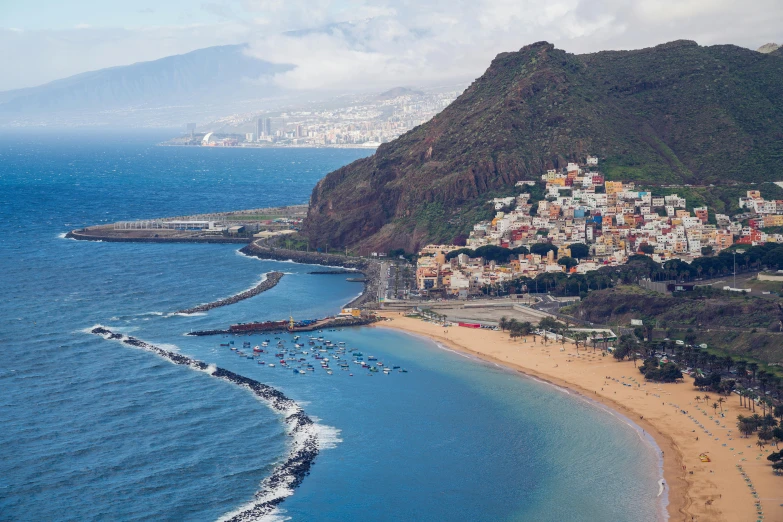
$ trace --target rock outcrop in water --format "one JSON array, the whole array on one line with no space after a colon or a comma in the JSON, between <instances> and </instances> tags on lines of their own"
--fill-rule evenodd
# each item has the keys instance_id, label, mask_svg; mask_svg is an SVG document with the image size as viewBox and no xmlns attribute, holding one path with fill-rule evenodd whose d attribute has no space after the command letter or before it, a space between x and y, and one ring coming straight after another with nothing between
<instances>
[{"instance_id":1,"label":"rock outcrop in water","mask_svg":"<svg viewBox=\"0 0 783 522\"><path fill-rule=\"evenodd\" d=\"M260 283L251 289L242 292L230 297L209 303L203 304L192 308L181 310L175 313L181 313L185 314L203 312L216 308L232 304L259 294L276 286L284 274L281 272L269 272L266 276Z\"/></svg>"},{"instance_id":2,"label":"rock outcrop in water","mask_svg":"<svg viewBox=\"0 0 783 522\"><path fill-rule=\"evenodd\" d=\"M265 402L275 411L284 416L287 431L292 440L287 456L262 483L252 502L225 516L221 520L233 522L244 522L255 521L270 513L289 496L308 474L319 451L319 442L316 426L298 404L274 388L225 369L213 366L178 353L166 350L133 337L126 336L99 326L92 329L91 333L154 353L175 364L184 365L196 370L249 389L256 397Z\"/></svg>"}]
</instances>

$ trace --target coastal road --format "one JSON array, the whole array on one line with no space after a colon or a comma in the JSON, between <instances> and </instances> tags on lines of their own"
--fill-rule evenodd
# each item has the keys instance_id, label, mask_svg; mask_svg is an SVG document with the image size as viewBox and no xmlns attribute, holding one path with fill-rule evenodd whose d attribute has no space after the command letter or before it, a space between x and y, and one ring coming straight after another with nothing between
<instances>
[{"instance_id":1,"label":"coastal road","mask_svg":"<svg viewBox=\"0 0 783 522\"><path fill-rule=\"evenodd\" d=\"M390 263L386 262L381 262L380 271L380 279L378 287L378 293L377 298L379 302L387 297L388 297L390 276Z\"/></svg>"}]
</instances>

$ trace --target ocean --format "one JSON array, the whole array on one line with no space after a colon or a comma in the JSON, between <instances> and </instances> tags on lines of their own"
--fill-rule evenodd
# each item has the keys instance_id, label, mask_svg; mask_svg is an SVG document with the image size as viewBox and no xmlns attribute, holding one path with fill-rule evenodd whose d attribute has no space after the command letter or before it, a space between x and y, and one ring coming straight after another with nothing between
<instances>
[{"instance_id":1,"label":"ocean","mask_svg":"<svg viewBox=\"0 0 783 522\"><path fill-rule=\"evenodd\" d=\"M0 348L0 520L218 520L247 506L285 459L293 442L282 416L246 389L131 346L88 333L98 325L271 386L295 402L313 421L321 449L308 476L266 519L294 520L651 521L662 519L657 483L661 475L658 451L627 419L553 386L453 352L424 339L385 329L359 328L317 334L408 371L370 374L354 365L347 371L296 373L240 357L224 343L295 341L287 334L229 338L185 336L189 332L255 320L317 317L334 312L362 289L344 276L310 274L318 267L249 258L238 253L238 245L100 243L64 239L64 232L87 224L307 202L312 187L324 174L371 152L357 149L192 149L154 146L171 135L159 132L30 132L0 134ZM235 294L252 286L273 269L286 273L278 286L255 297L205 313L182 316L171 312Z\"/></svg>"}]
</instances>

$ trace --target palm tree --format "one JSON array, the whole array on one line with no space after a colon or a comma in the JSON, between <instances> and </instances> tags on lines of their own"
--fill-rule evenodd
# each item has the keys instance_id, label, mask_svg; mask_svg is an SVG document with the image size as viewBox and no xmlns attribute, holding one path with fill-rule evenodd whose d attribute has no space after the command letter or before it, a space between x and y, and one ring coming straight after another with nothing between
<instances>
[{"instance_id":1,"label":"palm tree","mask_svg":"<svg viewBox=\"0 0 783 522\"><path fill-rule=\"evenodd\" d=\"M698 395L696 397L695 395L695 400L698 404L700 402L701 398L702 397Z\"/></svg>"},{"instance_id":2,"label":"palm tree","mask_svg":"<svg viewBox=\"0 0 783 522\"><path fill-rule=\"evenodd\" d=\"M756 381L756 374L758 370L758 364L754 362L750 362L752 363L748 363L747 367L752 373L752 381Z\"/></svg>"},{"instance_id":3,"label":"palm tree","mask_svg":"<svg viewBox=\"0 0 783 522\"><path fill-rule=\"evenodd\" d=\"M712 399L711 398L709 395L705 394L703 397L703 399L706 403L707 402Z\"/></svg>"},{"instance_id":4,"label":"palm tree","mask_svg":"<svg viewBox=\"0 0 783 522\"><path fill-rule=\"evenodd\" d=\"M499 321L499 326L501 329L501 331L505 331L508 326L508 321L506 317L507 316L502 316Z\"/></svg>"},{"instance_id":5,"label":"palm tree","mask_svg":"<svg viewBox=\"0 0 783 522\"><path fill-rule=\"evenodd\" d=\"M718 410L719 404L716 402L712 404L713 410L714 408L715 413L717 413L717 408Z\"/></svg>"},{"instance_id":6,"label":"palm tree","mask_svg":"<svg viewBox=\"0 0 783 522\"><path fill-rule=\"evenodd\" d=\"M740 378L744 381L747 377L747 362L743 360L741 360L736 363L736 366L738 378Z\"/></svg>"},{"instance_id":7,"label":"palm tree","mask_svg":"<svg viewBox=\"0 0 783 522\"><path fill-rule=\"evenodd\" d=\"M761 449L759 450L763 450L763 449L765 445L764 440L763 442L760 438L756 443L756 445Z\"/></svg>"},{"instance_id":8,"label":"palm tree","mask_svg":"<svg viewBox=\"0 0 783 522\"><path fill-rule=\"evenodd\" d=\"M727 401L726 400L724 397L719 397L717 401L720 406L721 411L722 413L722 404Z\"/></svg>"}]
</instances>

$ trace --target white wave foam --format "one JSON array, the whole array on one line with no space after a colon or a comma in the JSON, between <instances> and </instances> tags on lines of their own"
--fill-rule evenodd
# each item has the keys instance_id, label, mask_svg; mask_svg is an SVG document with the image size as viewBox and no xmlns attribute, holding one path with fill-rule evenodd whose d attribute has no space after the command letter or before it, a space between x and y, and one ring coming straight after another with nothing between
<instances>
[{"instance_id":1,"label":"white wave foam","mask_svg":"<svg viewBox=\"0 0 783 522\"><path fill-rule=\"evenodd\" d=\"M177 345L173 344L165 343L161 343L155 345L159 347L160 348L169 351L175 352L179 352L181 350L180 349Z\"/></svg>"},{"instance_id":2,"label":"white wave foam","mask_svg":"<svg viewBox=\"0 0 783 522\"><path fill-rule=\"evenodd\" d=\"M197 312L189 313L179 312L175 312L173 313L169 313L165 315L165 317L169 317L178 316L185 317L206 316L208 312Z\"/></svg>"},{"instance_id":3,"label":"white wave foam","mask_svg":"<svg viewBox=\"0 0 783 522\"><path fill-rule=\"evenodd\" d=\"M57 237L61 239L66 239L66 237L67 233L59 233L61 234L57 234Z\"/></svg>"},{"instance_id":4,"label":"white wave foam","mask_svg":"<svg viewBox=\"0 0 783 522\"><path fill-rule=\"evenodd\" d=\"M341 430L335 427L317 423L314 424L317 434L318 446L320 450L336 448L339 443L343 442L343 440L340 436L341 434Z\"/></svg>"},{"instance_id":5,"label":"white wave foam","mask_svg":"<svg viewBox=\"0 0 783 522\"><path fill-rule=\"evenodd\" d=\"M294 494L294 489L302 478L289 468L291 462L295 462L303 455L316 450L335 447L340 441L338 429L312 422L304 413L300 405L285 396L265 396L258 393L245 383L221 376L220 378L229 381L249 391L258 399L283 418L290 440L286 457L261 484L253 500L223 516L218 520L249 522L287 520L276 506L270 506L270 502L279 501ZM114 333L98 324L92 328L104 328L104 332L100 334L104 339L117 341L153 353L173 363L185 365L193 370L214 375L218 368L213 364L206 365L202 362L166 351L163 347L170 347L175 345L152 345L137 339L132 343L127 335Z\"/></svg>"}]
</instances>

